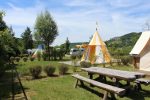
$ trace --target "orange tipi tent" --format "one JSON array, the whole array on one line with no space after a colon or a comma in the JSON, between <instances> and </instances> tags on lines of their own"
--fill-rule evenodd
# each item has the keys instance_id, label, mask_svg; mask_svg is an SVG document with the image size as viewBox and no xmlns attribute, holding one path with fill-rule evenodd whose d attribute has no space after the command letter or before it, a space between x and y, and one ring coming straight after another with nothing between
<instances>
[{"instance_id":1,"label":"orange tipi tent","mask_svg":"<svg viewBox=\"0 0 150 100\"><path fill-rule=\"evenodd\" d=\"M92 64L97 63L109 63L111 60L110 55L105 44L102 40L96 28L96 31L93 36L89 44L82 57L81 61L90 61Z\"/></svg>"}]
</instances>

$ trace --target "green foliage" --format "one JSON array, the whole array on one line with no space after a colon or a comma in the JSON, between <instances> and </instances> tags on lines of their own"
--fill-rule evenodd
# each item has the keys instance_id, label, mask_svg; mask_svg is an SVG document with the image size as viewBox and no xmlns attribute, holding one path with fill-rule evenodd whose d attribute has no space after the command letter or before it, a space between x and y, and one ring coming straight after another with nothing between
<instances>
[{"instance_id":1,"label":"green foliage","mask_svg":"<svg viewBox=\"0 0 150 100\"><path fill-rule=\"evenodd\" d=\"M41 52L37 52L37 58L39 62L41 59L41 55L42 57Z\"/></svg>"},{"instance_id":2,"label":"green foliage","mask_svg":"<svg viewBox=\"0 0 150 100\"><path fill-rule=\"evenodd\" d=\"M86 68L90 67L91 65L91 63L90 62L82 61L80 63L81 67Z\"/></svg>"},{"instance_id":3,"label":"green foliage","mask_svg":"<svg viewBox=\"0 0 150 100\"><path fill-rule=\"evenodd\" d=\"M31 31L29 27L27 27L25 31L26 32L23 32L21 36L23 40L23 45L25 50L30 49L34 48L33 47L33 41Z\"/></svg>"},{"instance_id":4,"label":"green foliage","mask_svg":"<svg viewBox=\"0 0 150 100\"><path fill-rule=\"evenodd\" d=\"M70 49L69 46L70 48L70 42L68 38L67 37L65 44L65 53L69 53Z\"/></svg>"},{"instance_id":5,"label":"green foliage","mask_svg":"<svg viewBox=\"0 0 150 100\"><path fill-rule=\"evenodd\" d=\"M18 63L19 62L21 58L19 57L15 57L15 59Z\"/></svg>"},{"instance_id":6,"label":"green foliage","mask_svg":"<svg viewBox=\"0 0 150 100\"><path fill-rule=\"evenodd\" d=\"M42 71L42 67L39 65L35 65L31 67L30 66L29 70L33 78L35 79L39 78L39 74L40 75Z\"/></svg>"},{"instance_id":7,"label":"green foliage","mask_svg":"<svg viewBox=\"0 0 150 100\"><path fill-rule=\"evenodd\" d=\"M121 59L122 64L127 66L130 62L131 60L132 59L128 56L122 56Z\"/></svg>"},{"instance_id":8,"label":"green foliage","mask_svg":"<svg viewBox=\"0 0 150 100\"><path fill-rule=\"evenodd\" d=\"M3 21L3 18L5 14L5 12L1 11L0 12L0 31L4 31L7 27L6 23Z\"/></svg>"},{"instance_id":9,"label":"green foliage","mask_svg":"<svg viewBox=\"0 0 150 100\"><path fill-rule=\"evenodd\" d=\"M43 52L42 57L44 61L46 61L48 57L48 54L45 52Z\"/></svg>"},{"instance_id":10,"label":"green foliage","mask_svg":"<svg viewBox=\"0 0 150 100\"><path fill-rule=\"evenodd\" d=\"M5 69L5 62L2 60L0 60L0 76L1 78L4 74L5 72L6 67Z\"/></svg>"},{"instance_id":11,"label":"green foliage","mask_svg":"<svg viewBox=\"0 0 150 100\"><path fill-rule=\"evenodd\" d=\"M58 34L57 24L56 23L51 15L48 11L44 11L46 12L41 12L41 14L37 16L35 24L35 37L37 41L43 41L43 43L44 43L46 47L46 51L48 52L48 60L50 60L50 49L49 45L52 44Z\"/></svg>"},{"instance_id":12,"label":"green foliage","mask_svg":"<svg viewBox=\"0 0 150 100\"><path fill-rule=\"evenodd\" d=\"M46 67L45 65L44 71L47 75L48 76L52 76L54 73L56 69L55 67L51 65L47 65Z\"/></svg>"},{"instance_id":13,"label":"green foliage","mask_svg":"<svg viewBox=\"0 0 150 100\"><path fill-rule=\"evenodd\" d=\"M68 70L69 70L68 65L64 64L61 64L59 67L59 74L62 75L66 74Z\"/></svg>"},{"instance_id":14,"label":"green foliage","mask_svg":"<svg viewBox=\"0 0 150 100\"><path fill-rule=\"evenodd\" d=\"M24 57L22 58L24 62L27 62L28 58L26 57Z\"/></svg>"},{"instance_id":15,"label":"green foliage","mask_svg":"<svg viewBox=\"0 0 150 100\"><path fill-rule=\"evenodd\" d=\"M34 61L35 58L31 57L30 56L30 61Z\"/></svg>"},{"instance_id":16,"label":"green foliage","mask_svg":"<svg viewBox=\"0 0 150 100\"><path fill-rule=\"evenodd\" d=\"M134 32L127 34L120 37L116 37L107 41L106 40L106 44L111 55L112 56L115 58L120 59L121 56L125 56L130 54L129 53L132 49L139 37L140 37L141 33L142 32L136 33L137 32Z\"/></svg>"},{"instance_id":17,"label":"green foliage","mask_svg":"<svg viewBox=\"0 0 150 100\"><path fill-rule=\"evenodd\" d=\"M16 57L10 57L10 62L14 62L15 58Z\"/></svg>"},{"instance_id":18,"label":"green foliage","mask_svg":"<svg viewBox=\"0 0 150 100\"><path fill-rule=\"evenodd\" d=\"M70 57L73 61L74 59L75 61L76 57L75 55L71 55Z\"/></svg>"}]
</instances>

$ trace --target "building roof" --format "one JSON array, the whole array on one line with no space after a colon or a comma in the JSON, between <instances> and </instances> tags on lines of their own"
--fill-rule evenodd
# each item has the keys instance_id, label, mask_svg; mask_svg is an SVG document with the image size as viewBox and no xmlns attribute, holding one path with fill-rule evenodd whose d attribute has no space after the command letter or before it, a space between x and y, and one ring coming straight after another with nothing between
<instances>
[{"instance_id":1,"label":"building roof","mask_svg":"<svg viewBox=\"0 0 150 100\"><path fill-rule=\"evenodd\" d=\"M150 38L150 31L145 31L144 33L143 31L140 37L133 48L130 53L130 55L139 55L142 51L148 42Z\"/></svg>"}]
</instances>

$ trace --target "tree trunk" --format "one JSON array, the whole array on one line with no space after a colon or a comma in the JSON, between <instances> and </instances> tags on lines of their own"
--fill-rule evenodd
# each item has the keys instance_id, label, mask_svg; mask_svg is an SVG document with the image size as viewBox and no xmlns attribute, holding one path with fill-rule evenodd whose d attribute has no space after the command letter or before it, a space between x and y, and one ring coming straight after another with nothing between
<instances>
[{"instance_id":1,"label":"tree trunk","mask_svg":"<svg viewBox=\"0 0 150 100\"><path fill-rule=\"evenodd\" d=\"M48 43L47 47L48 51L48 61L50 61L50 48Z\"/></svg>"}]
</instances>

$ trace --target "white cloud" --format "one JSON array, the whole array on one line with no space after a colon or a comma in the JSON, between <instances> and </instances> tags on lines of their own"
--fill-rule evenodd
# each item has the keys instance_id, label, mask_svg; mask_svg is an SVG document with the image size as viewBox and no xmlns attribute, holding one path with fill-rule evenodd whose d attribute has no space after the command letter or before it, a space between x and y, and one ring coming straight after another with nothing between
<instances>
[{"instance_id":1,"label":"white cloud","mask_svg":"<svg viewBox=\"0 0 150 100\"><path fill-rule=\"evenodd\" d=\"M1 9L5 9L6 13L5 20L8 25L12 25L13 28L14 26L14 31L16 32L18 37L23 31L24 31L27 26L31 27L33 30L34 26L35 20L38 13L39 13L46 8L48 9L56 21L58 25L60 35L57 37L54 44L60 44L65 42L67 36L71 42L88 41L89 41L89 37L95 32L95 24L97 20L99 22L100 30L100 34L104 41L105 40L111 38L115 36L122 35L129 32L136 31L142 31L142 26L141 26L149 17L150 19L150 14L146 13L144 13L145 9L149 7L150 3L142 3L139 0L135 2L135 0L109 0L105 1L93 0L71 0L73 1L64 0L60 2L53 0L47 3L39 0L33 6L23 7L19 7L14 4L10 3L8 3L9 8L3 8ZM55 3L53 2L57 2L57 4L62 5L55 8L48 5L50 3ZM138 16L142 13L146 15L147 16ZM141 5L138 4L141 3ZM67 10L70 9L69 11Z\"/></svg>"}]
</instances>

